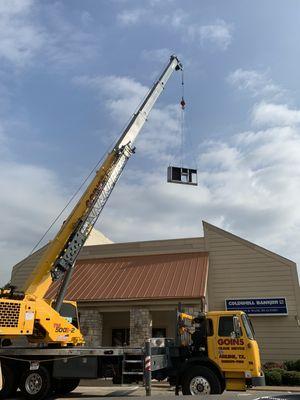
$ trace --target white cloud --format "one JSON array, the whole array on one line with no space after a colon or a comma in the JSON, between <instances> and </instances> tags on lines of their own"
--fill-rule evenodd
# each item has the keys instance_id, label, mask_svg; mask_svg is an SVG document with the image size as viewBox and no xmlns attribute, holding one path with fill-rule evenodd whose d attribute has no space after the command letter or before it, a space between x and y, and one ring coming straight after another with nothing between
<instances>
[{"instance_id":1,"label":"white cloud","mask_svg":"<svg viewBox=\"0 0 300 400\"><path fill-rule=\"evenodd\" d=\"M187 34L188 38L193 40L198 41L203 45L210 44L214 45L218 47L222 50L226 50L232 42L232 26L223 20L218 20L213 24L200 26L196 24L190 24L187 29Z\"/></svg>"},{"instance_id":2,"label":"white cloud","mask_svg":"<svg viewBox=\"0 0 300 400\"><path fill-rule=\"evenodd\" d=\"M137 172L133 170L125 172L99 225L113 240L127 241L166 238L201 236L201 220L203 219L233 232L300 263L300 251L294 238L300 235L300 210L299 206L300 188L300 132L299 128L283 127L276 127L265 130L247 132L234 136L230 142L220 141L213 141L201 144L201 153L198 161L199 187L166 184L166 169L160 165L156 172ZM118 223L115 227L111 221L118 219Z\"/></svg>"},{"instance_id":3,"label":"white cloud","mask_svg":"<svg viewBox=\"0 0 300 400\"><path fill-rule=\"evenodd\" d=\"M101 35L96 36L89 32L89 26L92 20L92 16L87 12L83 12L81 16L81 24L76 25L69 19L65 17L65 7L63 3L56 2L41 8L40 12L45 15L47 23L47 41L43 49L47 60L49 60L54 68L59 67L74 67L74 65L90 62L91 59L97 55L99 56L101 49Z\"/></svg>"},{"instance_id":4,"label":"white cloud","mask_svg":"<svg viewBox=\"0 0 300 400\"><path fill-rule=\"evenodd\" d=\"M94 22L94 20L92 16L89 12L85 10L81 14L81 21L83 25L87 27L92 23Z\"/></svg>"},{"instance_id":5,"label":"white cloud","mask_svg":"<svg viewBox=\"0 0 300 400\"><path fill-rule=\"evenodd\" d=\"M123 125L126 120L131 116L147 93L148 88L144 86L132 78L119 76L97 76L93 77L87 76L82 76L73 78L73 82L78 85L94 90L100 98L104 100L106 106L109 111L111 116Z\"/></svg>"},{"instance_id":6,"label":"white cloud","mask_svg":"<svg viewBox=\"0 0 300 400\"><path fill-rule=\"evenodd\" d=\"M254 97L260 96L267 97L276 98L284 94L284 90L274 83L267 73L259 72L255 70L249 70L237 69L230 74L227 79L228 82L239 90L248 91Z\"/></svg>"},{"instance_id":7,"label":"white cloud","mask_svg":"<svg viewBox=\"0 0 300 400\"><path fill-rule=\"evenodd\" d=\"M9 280L12 266L28 255L31 250L66 203L69 194L57 175L50 170L41 166L17 161L16 154L13 153L11 146L16 128L20 122L15 120L11 123L8 121L0 120L0 180L1 184L0 197L0 218L1 222L0 239L0 250L1 254L0 267L0 286ZM49 236L45 237L48 241L55 231L53 230Z\"/></svg>"},{"instance_id":8,"label":"white cloud","mask_svg":"<svg viewBox=\"0 0 300 400\"><path fill-rule=\"evenodd\" d=\"M166 26L167 27L174 29L180 30L185 29L185 25L186 26L190 23L189 18L189 14L188 14L184 11L181 9L175 9L174 11L166 15L165 15L160 19L159 20L161 24Z\"/></svg>"},{"instance_id":9,"label":"white cloud","mask_svg":"<svg viewBox=\"0 0 300 400\"><path fill-rule=\"evenodd\" d=\"M209 221L292 259L300 261L300 252L293 239L300 234L300 209L298 205L300 194L300 127L298 127L298 111L289 109L286 105L275 105L275 114L282 114L277 120L277 126L272 125L262 129L243 132L234 136L228 141L212 141L201 143L198 161L199 187L190 187L166 183L166 170L169 156L175 153L179 145L177 108L173 105L155 107L137 142L137 164L142 162L149 166L139 169L126 169L98 225L111 238L116 241L201 236L201 219ZM96 90L104 99L113 119L121 119L132 110L131 98L135 102L147 91L143 85L127 77L93 78L77 78L78 82ZM260 123L273 121L274 115L262 118L255 108ZM148 165L149 160L155 160L154 164ZM112 224L117 219L118 225ZM126 108L127 102L131 106ZM114 102L120 100L120 104Z\"/></svg>"},{"instance_id":10,"label":"white cloud","mask_svg":"<svg viewBox=\"0 0 300 400\"><path fill-rule=\"evenodd\" d=\"M264 126L281 126L298 125L300 122L300 110L294 109L289 108L287 104L278 104L262 102L255 105L252 112L252 120L255 125Z\"/></svg>"},{"instance_id":11,"label":"white cloud","mask_svg":"<svg viewBox=\"0 0 300 400\"><path fill-rule=\"evenodd\" d=\"M130 9L124 10L120 13L117 15L117 19L120 24L125 26L132 25L136 25L136 24L141 22L142 18L147 15L147 10L143 8L139 8L135 9Z\"/></svg>"},{"instance_id":12,"label":"white cloud","mask_svg":"<svg viewBox=\"0 0 300 400\"><path fill-rule=\"evenodd\" d=\"M141 57L148 61L163 63L167 63L166 62L174 52L167 48L158 48L160 49L147 50L143 50L141 55L143 56ZM178 54L177 56L180 58L180 57Z\"/></svg>"},{"instance_id":13,"label":"white cloud","mask_svg":"<svg viewBox=\"0 0 300 400\"><path fill-rule=\"evenodd\" d=\"M30 0L2 0L0 3L0 58L8 63L18 68L25 67L33 64L34 61L40 64L47 63L56 68L62 65L67 65L71 66L80 62L86 62L97 54L99 54L99 48L100 38L96 38L88 32L89 26L92 20L91 15L87 12L83 12L81 16L81 26L76 26L67 19L64 15L64 4L57 2L50 4L43 4ZM39 22L43 19L43 25Z\"/></svg>"},{"instance_id":14,"label":"white cloud","mask_svg":"<svg viewBox=\"0 0 300 400\"><path fill-rule=\"evenodd\" d=\"M200 25L194 22L192 13L188 13L184 10L180 8L175 9L170 12L158 15L157 9L155 9L151 7L125 9L117 15L117 20L119 24L126 27L144 24L155 26L159 26L180 34L179 39L187 44L192 41L200 43L203 46L210 45L218 48L222 50L227 50L232 41L233 26L218 18L214 23L207 25Z\"/></svg>"},{"instance_id":15,"label":"white cloud","mask_svg":"<svg viewBox=\"0 0 300 400\"><path fill-rule=\"evenodd\" d=\"M14 64L19 67L28 64L36 53L43 45L45 41L45 33L43 29L34 22L34 3L30 0L3 0L0 5L0 58Z\"/></svg>"},{"instance_id":16,"label":"white cloud","mask_svg":"<svg viewBox=\"0 0 300 400\"><path fill-rule=\"evenodd\" d=\"M34 245L66 202L65 194L57 177L50 171L44 168L38 166L27 164L22 164L10 161L0 161L0 179L1 183L0 202L0 214L1 222L0 243L1 254L0 275L0 285L8 281L10 277L11 267L17 262L28 255Z\"/></svg>"},{"instance_id":17,"label":"white cloud","mask_svg":"<svg viewBox=\"0 0 300 400\"><path fill-rule=\"evenodd\" d=\"M110 115L115 124L117 120L116 132L120 129L137 108L149 89L135 80L128 77L111 76L99 77L94 77L82 76L74 79L74 83L94 90L105 101L105 105L108 110ZM137 145L139 152L143 152L143 154L153 160L166 162L177 147L180 141L180 136L179 105L168 105L158 108L154 108L151 113L148 120L144 126L143 133L137 140Z\"/></svg>"}]
</instances>

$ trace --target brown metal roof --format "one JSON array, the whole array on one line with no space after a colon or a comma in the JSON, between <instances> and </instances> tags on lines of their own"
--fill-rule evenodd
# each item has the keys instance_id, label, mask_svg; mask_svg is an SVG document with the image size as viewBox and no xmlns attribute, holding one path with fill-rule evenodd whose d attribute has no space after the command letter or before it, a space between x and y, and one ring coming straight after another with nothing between
<instances>
[{"instance_id":1,"label":"brown metal roof","mask_svg":"<svg viewBox=\"0 0 300 400\"><path fill-rule=\"evenodd\" d=\"M88 301L155 299L167 299L200 298L205 296L205 292L208 269L208 253L202 253L175 254L121 257L116 258L85 260L80 260L76 264L66 298L71 300ZM57 289L57 284L53 284L47 295L48 299L54 297Z\"/></svg>"}]
</instances>

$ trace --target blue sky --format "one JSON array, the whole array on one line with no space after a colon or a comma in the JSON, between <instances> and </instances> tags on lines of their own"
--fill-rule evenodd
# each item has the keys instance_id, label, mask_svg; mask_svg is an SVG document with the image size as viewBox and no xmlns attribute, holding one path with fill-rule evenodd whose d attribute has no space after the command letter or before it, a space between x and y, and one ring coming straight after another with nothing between
<instances>
[{"instance_id":1,"label":"blue sky","mask_svg":"<svg viewBox=\"0 0 300 400\"><path fill-rule=\"evenodd\" d=\"M100 230L113 241L125 241L202 236L201 220L206 220L300 263L298 240L300 233L300 106L299 65L300 5L298 0L229 1L175 0L100 0L70 1L0 0L0 211L1 217L0 246L1 256L0 283L8 280L11 266L25 257L93 166L117 136L172 53L179 55L185 69L185 124L184 163L199 170L199 187L166 184L166 169L169 163L180 164L180 74L173 75L136 143L137 153L129 163L97 225Z\"/></svg>"}]
</instances>

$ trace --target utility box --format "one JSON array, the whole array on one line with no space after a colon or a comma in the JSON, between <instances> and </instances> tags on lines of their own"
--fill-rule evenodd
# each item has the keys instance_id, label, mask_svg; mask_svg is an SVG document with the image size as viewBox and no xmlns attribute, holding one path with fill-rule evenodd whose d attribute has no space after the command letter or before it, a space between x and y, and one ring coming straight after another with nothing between
<instances>
[{"instance_id":1,"label":"utility box","mask_svg":"<svg viewBox=\"0 0 300 400\"><path fill-rule=\"evenodd\" d=\"M196 169L192 169L179 167L169 166L167 172L167 181L170 183L177 183L191 185L195 185L195 187L198 183L197 178L197 171Z\"/></svg>"}]
</instances>

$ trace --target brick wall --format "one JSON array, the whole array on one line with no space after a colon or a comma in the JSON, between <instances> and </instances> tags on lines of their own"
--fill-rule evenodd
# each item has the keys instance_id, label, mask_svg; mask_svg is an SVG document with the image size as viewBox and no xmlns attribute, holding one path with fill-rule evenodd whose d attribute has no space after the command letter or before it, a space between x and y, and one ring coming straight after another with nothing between
<instances>
[{"instance_id":1,"label":"brick wall","mask_svg":"<svg viewBox=\"0 0 300 400\"><path fill-rule=\"evenodd\" d=\"M134 307L130 309L130 347L139 347L143 345L146 340L151 337L152 331L152 322L151 315L149 310Z\"/></svg>"},{"instance_id":2,"label":"brick wall","mask_svg":"<svg viewBox=\"0 0 300 400\"><path fill-rule=\"evenodd\" d=\"M85 339L87 346L101 346L102 344L103 319L103 314L94 309L80 309L80 327Z\"/></svg>"}]
</instances>

